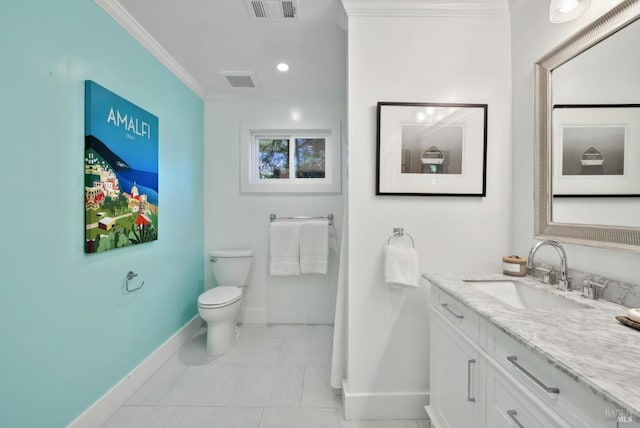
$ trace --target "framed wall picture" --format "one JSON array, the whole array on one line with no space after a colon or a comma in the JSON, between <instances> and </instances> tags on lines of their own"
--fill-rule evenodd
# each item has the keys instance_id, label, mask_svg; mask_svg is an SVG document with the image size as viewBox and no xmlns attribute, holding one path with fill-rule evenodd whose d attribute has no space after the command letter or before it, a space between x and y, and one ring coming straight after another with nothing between
<instances>
[{"instance_id":1,"label":"framed wall picture","mask_svg":"<svg viewBox=\"0 0 640 428\"><path fill-rule=\"evenodd\" d=\"M85 197L85 253L101 252L157 240L158 236L158 118L150 113L92 81L85 81L85 153L84 157Z\"/></svg>"},{"instance_id":2,"label":"framed wall picture","mask_svg":"<svg viewBox=\"0 0 640 428\"><path fill-rule=\"evenodd\" d=\"M377 107L377 162L376 195L455 196L486 196L487 104L423 103L378 102Z\"/></svg>"},{"instance_id":3,"label":"framed wall picture","mask_svg":"<svg viewBox=\"0 0 640 428\"><path fill-rule=\"evenodd\" d=\"M640 105L557 105L553 107L552 126L552 193L553 197L590 196L599 197L640 196Z\"/></svg>"}]
</instances>

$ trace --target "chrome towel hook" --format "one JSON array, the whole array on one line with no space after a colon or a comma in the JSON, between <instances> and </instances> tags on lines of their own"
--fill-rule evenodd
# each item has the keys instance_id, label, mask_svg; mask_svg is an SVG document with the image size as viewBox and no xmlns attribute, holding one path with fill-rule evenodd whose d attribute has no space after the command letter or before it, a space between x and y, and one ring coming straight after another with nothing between
<instances>
[{"instance_id":1,"label":"chrome towel hook","mask_svg":"<svg viewBox=\"0 0 640 428\"><path fill-rule=\"evenodd\" d=\"M133 272L134 271L129 271L126 276L125 281L125 288L127 292L131 292L136 291L140 289L144 286L144 280L138 287L131 289L129 287L129 282L133 279L139 275Z\"/></svg>"}]
</instances>

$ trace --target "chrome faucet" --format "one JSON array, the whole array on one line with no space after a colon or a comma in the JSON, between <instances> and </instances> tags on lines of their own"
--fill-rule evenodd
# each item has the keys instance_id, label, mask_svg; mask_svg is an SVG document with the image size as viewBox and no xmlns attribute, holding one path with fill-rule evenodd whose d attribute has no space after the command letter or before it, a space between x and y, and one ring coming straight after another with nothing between
<instances>
[{"instance_id":1,"label":"chrome faucet","mask_svg":"<svg viewBox=\"0 0 640 428\"><path fill-rule=\"evenodd\" d=\"M564 291L571 291L571 284L567 276L567 258L565 250L558 242L551 240L544 240L537 243L531 247L527 260L527 264L526 265L527 269L534 269L534 257L539 248L546 245L552 246L557 252L560 257L560 280L558 281L557 288Z\"/></svg>"}]
</instances>

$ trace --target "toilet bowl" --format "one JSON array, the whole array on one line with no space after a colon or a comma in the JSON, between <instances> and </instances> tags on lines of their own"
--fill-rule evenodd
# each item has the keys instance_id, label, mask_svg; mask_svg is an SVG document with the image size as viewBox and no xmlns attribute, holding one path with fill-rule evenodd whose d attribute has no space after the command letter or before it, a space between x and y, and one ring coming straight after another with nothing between
<instances>
[{"instance_id":1,"label":"toilet bowl","mask_svg":"<svg viewBox=\"0 0 640 428\"><path fill-rule=\"evenodd\" d=\"M198 297L198 311L200 316L207 324L207 336L206 353L216 356L226 353L235 343L237 336L236 324L242 300L243 287L246 286L253 256L253 252L249 250L217 250L210 253L210 258L212 273L216 281L217 286L207 290Z\"/></svg>"}]
</instances>

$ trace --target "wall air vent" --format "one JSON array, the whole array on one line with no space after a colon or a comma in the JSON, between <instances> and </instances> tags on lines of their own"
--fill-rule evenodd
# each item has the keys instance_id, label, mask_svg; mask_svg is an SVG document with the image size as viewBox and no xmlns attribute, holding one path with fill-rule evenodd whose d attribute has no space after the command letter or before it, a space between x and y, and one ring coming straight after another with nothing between
<instances>
[{"instance_id":1,"label":"wall air vent","mask_svg":"<svg viewBox=\"0 0 640 428\"><path fill-rule=\"evenodd\" d=\"M260 87L258 83L253 72L228 72L220 72L227 80L231 87L236 88L255 88Z\"/></svg>"},{"instance_id":2,"label":"wall air vent","mask_svg":"<svg viewBox=\"0 0 640 428\"><path fill-rule=\"evenodd\" d=\"M258 21L290 21L297 20L298 16L297 0L248 0L247 2L252 19Z\"/></svg>"}]
</instances>

